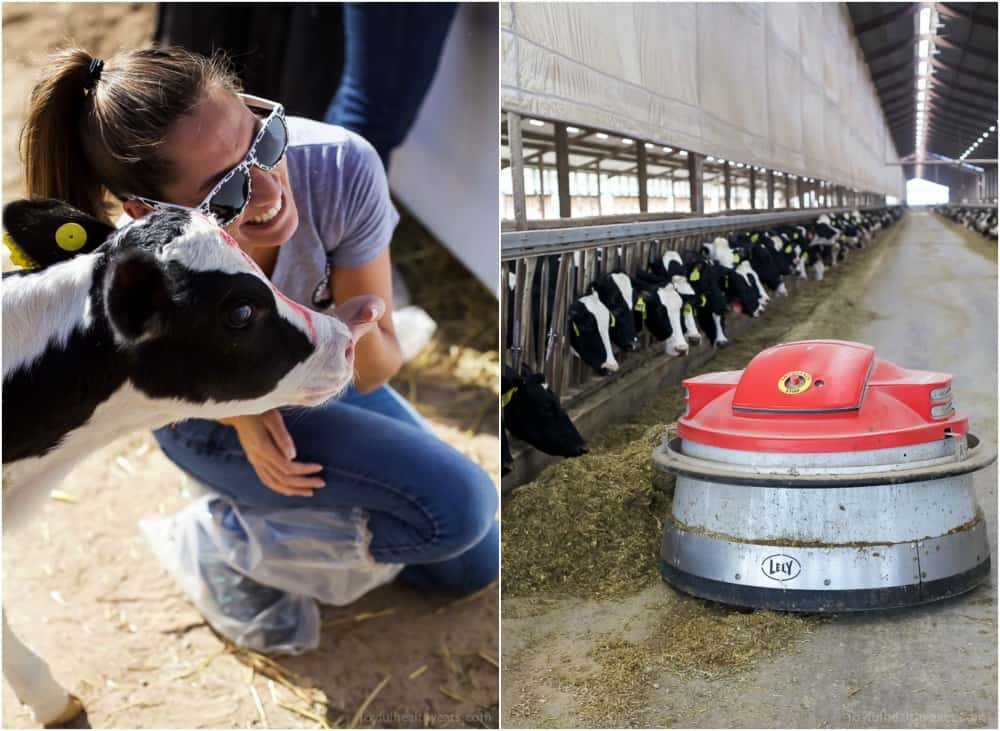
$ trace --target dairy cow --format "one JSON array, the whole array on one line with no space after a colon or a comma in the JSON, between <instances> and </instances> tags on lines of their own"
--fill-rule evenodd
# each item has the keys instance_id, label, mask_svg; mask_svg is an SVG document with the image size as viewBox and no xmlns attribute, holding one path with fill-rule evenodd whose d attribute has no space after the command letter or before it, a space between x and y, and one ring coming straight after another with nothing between
<instances>
[{"instance_id":1,"label":"dairy cow","mask_svg":"<svg viewBox=\"0 0 1000 731\"><path fill-rule=\"evenodd\" d=\"M652 261L650 267L652 273L660 277L666 282L670 282L681 296L684 304L682 311L682 324L685 337L689 343L696 344L701 342L701 334L698 328L694 314L698 299L687 277L687 266L680 253L673 251L667 251L657 260Z\"/></svg>"},{"instance_id":2,"label":"dairy cow","mask_svg":"<svg viewBox=\"0 0 1000 731\"><path fill-rule=\"evenodd\" d=\"M638 349L638 339L633 318L631 314L634 306L633 288L630 277L622 271L600 275L593 283L592 291L596 292L602 302L610 312L610 337L613 344L624 350L630 351Z\"/></svg>"},{"instance_id":3,"label":"dairy cow","mask_svg":"<svg viewBox=\"0 0 1000 731\"><path fill-rule=\"evenodd\" d=\"M3 223L18 262L35 267L3 275L3 509L5 533L26 524L76 462L123 434L191 417L214 419L269 410L286 404L319 405L343 390L352 379L355 341L374 324L384 304L375 297L356 298L337 307L338 318L311 312L281 295L231 237L204 215L179 210L152 214L118 231L55 200L14 201L4 209ZM13 634L3 618L4 674L20 700L31 708L39 723L59 725L81 715L82 703L57 683L46 664Z\"/></svg>"},{"instance_id":4,"label":"dairy cow","mask_svg":"<svg viewBox=\"0 0 1000 731\"><path fill-rule=\"evenodd\" d=\"M613 353L610 336L611 320L612 314L604 304L596 292L591 292L571 303L569 311L570 345L573 353L600 375L607 375L618 370L619 365Z\"/></svg>"},{"instance_id":5,"label":"dairy cow","mask_svg":"<svg viewBox=\"0 0 1000 731\"><path fill-rule=\"evenodd\" d=\"M586 443L561 405L559 399L548 387L542 374L524 370L518 376L511 368L505 368L501 380L501 396L503 423L507 431L512 435L547 454L565 457L577 457L587 452Z\"/></svg>"}]
</instances>

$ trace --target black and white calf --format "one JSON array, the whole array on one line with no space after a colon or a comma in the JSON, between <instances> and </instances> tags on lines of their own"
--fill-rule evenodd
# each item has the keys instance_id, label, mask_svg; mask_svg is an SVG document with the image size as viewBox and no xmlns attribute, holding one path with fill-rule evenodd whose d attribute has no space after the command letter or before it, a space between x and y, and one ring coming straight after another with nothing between
<instances>
[{"instance_id":1,"label":"black and white calf","mask_svg":"<svg viewBox=\"0 0 1000 731\"><path fill-rule=\"evenodd\" d=\"M586 443L561 405L558 397L548 387L542 374L524 371L518 376L511 368L505 368L501 379L502 413L504 427L511 434L546 454L565 457L577 457L587 452Z\"/></svg>"},{"instance_id":2,"label":"black and white calf","mask_svg":"<svg viewBox=\"0 0 1000 731\"><path fill-rule=\"evenodd\" d=\"M592 290L597 293L600 299L610 312L610 337L613 344L626 351L638 349L638 339L633 317L631 315L634 306L633 289L630 277L622 271L600 275L593 283Z\"/></svg>"},{"instance_id":3,"label":"black and white calf","mask_svg":"<svg viewBox=\"0 0 1000 731\"><path fill-rule=\"evenodd\" d=\"M4 533L30 521L53 489L78 461L121 435L191 417L214 418L261 412L287 404L314 406L326 401L346 387L352 378L355 341L375 323L384 304L375 297L355 298L339 306L335 317L309 311L281 295L233 239L206 217L179 210L153 214L117 231L61 204L35 200L11 203L4 211L4 227L23 254L40 268L13 272L3 276L3 503ZM13 634L3 618L4 673L18 697L42 724L65 724L83 710L80 701L57 684L47 665ZM78 237L66 245L68 232L87 241L82 249Z\"/></svg>"},{"instance_id":4,"label":"black and white calf","mask_svg":"<svg viewBox=\"0 0 1000 731\"><path fill-rule=\"evenodd\" d=\"M680 282L667 282L655 275L645 272L638 272L636 279L637 289L636 322L638 327L645 327L658 341L665 342L665 353L671 356L682 356L687 354L689 350L688 342L683 331L682 314L685 305L681 292L683 290L693 296L693 290L683 277Z\"/></svg>"},{"instance_id":5,"label":"black and white calf","mask_svg":"<svg viewBox=\"0 0 1000 731\"><path fill-rule=\"evenodd\" d=\"M572 352L598 373L603 376L620 369L613 353L610 336L612 314L602 301L596 292L591 292L571 303L569 310L570 344Z\"/></svg>"},{"instance_id":6,"label":"black and white calf","mask_svg":"<svg viewBox=\"0 0 1000 731\"><path fill-rule=\"evenodd\" d=\"M695 293L695 315L698 325L715 347L719 348L726 347L729 343L724 331L725 315L728 310L727 300L722 287L724 274L728 271L722 265L714 263L697 252L685 252L686 256L687 279Z\"/></svg>"},{"instance_id":7,"label":"black and white calf","mask_svg":"<svg viewBox=\"0 0 1000 731\"><path fill-rule=\"evenodd\" d=\"M702 245L703 256L722 268L721 277L723 291L729 303L734 304L736 309L754 317L761 315L770 299L761 284L748 259L748 252L734 250L727 239L719 237Z\"/></svg>"},{"instance_id":8,"label":"black and white calf","mask_svg":"<svg viewBox=\"0 0 1000 731\"><path fill-rule=\"evenodd\" d=\"M694 344L700 343L702 337L695 320L694 309L697 304L697 297L687 277L687 267L680 253L673 251L666 251L658 261L651 262L651 271L673 285L675 289L681 296L684 304L682 311L682 319L684 335L688 342Z\"/></svg>"}]
</instances>

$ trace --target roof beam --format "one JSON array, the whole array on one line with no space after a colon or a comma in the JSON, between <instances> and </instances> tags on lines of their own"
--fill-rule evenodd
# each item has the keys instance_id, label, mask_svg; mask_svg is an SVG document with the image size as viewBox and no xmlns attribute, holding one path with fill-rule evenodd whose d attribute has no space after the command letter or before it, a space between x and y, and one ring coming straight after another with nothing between
<instances>
[{"instance_id":1,"label":"roof beam","mask_svg":"<svg viewBox=\"0 0 1000 731\"><path fill-rule=\"evenodd\" d=\"M996 124L996 117L992 115L984 116L980 113L970 111L960 114L952 111L948 108L929 100L928 106L932 112L940 116L951 119L957 122L969 123L983 125Z\"/></svg>"},{"instance_id":2,"label":"roof beam","mask_svg":"<svg viewBox=\"0 0 1000 731\"><path fill-rule=\"evenodd\" d=\"M881 96L904 87L914 88L915 80L912 75L908 78L899 80L881 88L876 85L876 91Z\"/></svg>"},{"instance_id":3,"label":"roof beam","mask_svg":"<svg viewBox=\"0 0 1000 731\"><path fill-rule=\"evenodd\" d=\"M997 29L997 20L984 16L978 14L976 10L970 11L965 10L946 3L935 3L935 7L939 14L952 17L965 19L971 23L994 28Z\"/></svg>"},{"instance_id":4,"label":"roof beam","mask_svg":"<svg viewBox=\"0 0 1000 731\"><path fill-rule=\"evenodd\" d=\"M904 70L913 68L913 62L911 58L906 61L896 65L887 67L877 72L873 72L871 77L873 82L875 82L879 79Z\"/></svg>"},{"instance_id":5,"label":"roof beam","mask_svg":"<svg viewBox=\"0 0 1000 731\"><path fill-rule=\"evenodd\" d=\"M885 56L891 55L897 52L908 48L912 49L914 42L912 38L908 38L898 43L887 45L865 54L867 62L870 64L874 61Z\"/></svg>"},{"instance_id":6,"label":"roof beam","mask_svg":"<svg viewBox=\"0 0 1000 731\"><path fill-rule=\"evenodd\" d=\"M860 35L871 30L884 26L898 19L910 16L914 14L918 11L919 7L918 3L906 3L895 9L864 22L855 24L855 34Z\"/></svg>"},{"instance_id":7,"label":"roof beam","mask_svg":"<svg viewBox=\"0 0 1000 731\"><path fill-rule=\"evenodd\" d=\"M928 96L933 99L940 101L948 108L954 108L959 107L965 109L970 109L990 115L995 118L997 115L997 109L992 109L975 104L961 99L951 98L947 98L932 89L928 89Z\"/></svg>"},{"instance_id":8,"label":"roof beam","mask_svg":"<svg viewBox=\"0 0 1000 731\"><path fill-rule=\"evenodd\" d=\"M935 37L934 42L935 46L951 50L953 50L996 63L997 56L972 45L961 45L953 42L940 35Z\"/></svg>"},{"instance_id":9,"label":"roof beam","mask_svg":"<svg viewBox=\"0 0 1000 731\"><path fill-rule=\"evenodd\" d=\"M930 76L931 85L938 84L945 88L948 92L962 92L974 96L978 99L981 99L989 93L985 92L968 87L955 82L945 82L932 76Z\"/></svg>"},{"instance_id":10,"label":"roof beam","mask_svg":"<svg viewBox=\"0 0 1000 731\"><path fill-rule=\"evenodd\" d=\"M962 67L958 67L948 64L937 59L931 58L930 61L932 66L944 70L951 71L957 74L962 75L970 76L992 84L995 86L998 80L996 76L992 76L976 71Z\"/></svg>"}]
</instances>

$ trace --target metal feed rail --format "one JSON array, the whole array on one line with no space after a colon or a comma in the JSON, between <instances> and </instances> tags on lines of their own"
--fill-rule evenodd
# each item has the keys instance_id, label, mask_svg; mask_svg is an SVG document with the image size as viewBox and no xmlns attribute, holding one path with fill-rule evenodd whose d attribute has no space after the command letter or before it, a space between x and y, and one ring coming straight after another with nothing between
<instances>
[{"instance_id":1,"label":"metal feed rail","mask_svg":"<svg viewBox=\"0 0 1000 731\"><path fill-rule=\"evenodd\" d=\"M669 250L681 251L698 247L708 236L813 221L820 215L881 208L859 208L811 208L768 213L609 224L541 230L506 232L501 235L502 284L501 288L503 363L518 369L523 364L543 373L551 389L559 395L564 404L594 391L646 361L664 347L647 333L641 334L639 351L622 354L619 373L600 379L570 351L567 322L569 307L599 274L622 269L631 275ZM551 329L540 327L534 332L532 281L539 268L540 278L537 319L540 324L548 320L550 279L555 290L552 306ZM506 281L512 267L514 276L513 292Z\"/></svg>"}]
</instances>

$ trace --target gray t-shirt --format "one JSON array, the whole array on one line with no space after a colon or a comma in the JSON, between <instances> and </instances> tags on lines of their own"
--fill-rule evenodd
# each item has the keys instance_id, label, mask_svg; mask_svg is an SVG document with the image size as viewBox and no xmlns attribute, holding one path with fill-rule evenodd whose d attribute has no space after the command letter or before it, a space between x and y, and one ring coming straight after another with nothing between
<instances>
[{"instance_id":1,"label":"gray t-shirt","mask_svg":"<svg viewBox=\"0 0 1000 731\"><path fill-rule=\"evenodd\" d=\"M286 153L289 179L298 212L299 224L291 239L280 248L272 279L276 287L295 301L314 309L323 309L331 304L329 279L332 268L353 268L367 263L388 246L399 216L391 201L386 177L379 155L364 138L344 128L298 117L288 117L289 145Z\"/></svg>"}]
</instances>

